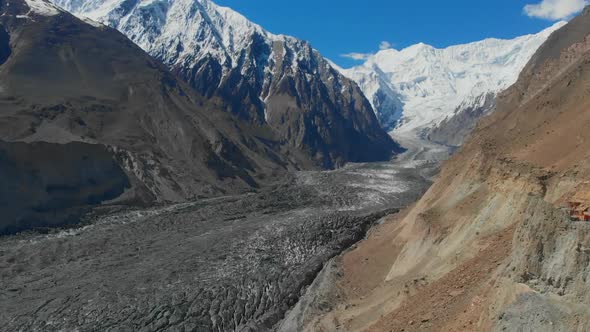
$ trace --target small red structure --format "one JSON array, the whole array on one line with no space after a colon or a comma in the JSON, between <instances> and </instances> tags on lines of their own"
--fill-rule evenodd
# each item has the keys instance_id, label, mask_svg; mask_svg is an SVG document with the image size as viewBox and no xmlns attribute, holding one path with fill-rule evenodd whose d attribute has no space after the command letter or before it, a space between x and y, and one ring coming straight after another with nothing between
<instances>
[{"instance_id":1,"label":"small red structure","mask_svg":"<svg viewBox=\"0 0 590 332\"><path fill-rule=\"evenodd\" d=\"M580 202L568 202L568 206L570 211L570 217L573 219L577 220L590 221L590 208L586 205L584 205Z\"/></svg>"}]
</instances>

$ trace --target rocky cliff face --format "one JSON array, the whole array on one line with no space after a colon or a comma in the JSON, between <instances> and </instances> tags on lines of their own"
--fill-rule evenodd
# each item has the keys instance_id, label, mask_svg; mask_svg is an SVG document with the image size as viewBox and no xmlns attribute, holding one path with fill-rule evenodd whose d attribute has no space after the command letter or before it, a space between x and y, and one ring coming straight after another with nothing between
<instances>
[{"instance_id":1,"label":"rocky cliff face","mask_svg":"<svg viewBox=\"0 0 590 332\"><path fill-rule=\"evenodd\" d=\"M21 152L5 154L4 168L24 163L39 164L39 168L31 167L30 181L47 178L42 173L51 169L44 161L47 153L33 154L36 142L55 143L47 148L56 155L65 155L69 151L67 143L82 142L71 157L65 158L62 172L50 175L48 185L59 182L76 187L76 181L94 181L96 185L85 194L93 196L92 192L104 184L91 173L76 175L84 165L95 165L97 174L113 174L104 154L108 152L125 172L130 188L123 199L137 203L174 202L201 197L248 191L284 175L288 170L300 167L312 167L312 162L295 147L285 147L280 137L270 129L241 121L229 112L219 111L231 107L224 103L208 99L196 93L158 62L117 31L94 22L85 22L42 0L11 0L0 3L0 52L3 62L0 66L0 140L23 143L11 147ZM102 151L97 160L93 161L94 150ZM22 156L30 152L29 157L12 160L12 156ZM86 162L75 161L79 158L91 158ZM77 204L87 204L82 198ZM104 200L113 198L106 194Z\"/></svg>"},{"instance_id":2,"label":"rocky cliff face","mask_svg":"<svg viewBox=\"0 0 590 332\"><path fill-rule=\"evenodd\" d=\"M489 114L495 110L496 102L496 93L486 93L473 100L468 100L457 107L454 113L444 119L443 121L431 128L427 128L421 133L424 137L433 142L451 147L460 147L471 133L481 118Z\"/></svg>"},{"instance_id":3,"label":"rocky cliff face","mask_svg":"<svg viewBox=\"0 0 590 332\"><path fill-rule=\"evenodd\" d=\"M271 34L231 9L219 6L208 0L138 1L55 0L55 3L79 15L89 17L119 30L149 53L160 60L192 86L207 96L218 96L229 103L231 112L243 120L271 128L289 145L305 151L323 167L330 168L348 162L387 160L398 148L380 127L370 105L356 84L339 73L308 43L288 36Z\"/></svg>"},{"instance_id":4,"label":"rocky cliff face","mask_svg":"<svg viewBox=\"0 0 590 332\"><path fill-rule=\"evenodd\" d=\"M535 54L525 68L516 84L501 95L495 113L481 122L463 148L445 164L437 181L415 207L383 224L363 243L339 259L332 283L338 287L327 287L316 295L316 306L310 306L304 325L308 330L379 331L401 330L472 331L582 331L590 329L588 270L590 239L590 224L570 217L570 203L590 206L590 171L587 144L590 140L590 91L590 7L554 34ZM317 306L325 298L332 300L330 305Z\"/></svg>"}]
</instances>

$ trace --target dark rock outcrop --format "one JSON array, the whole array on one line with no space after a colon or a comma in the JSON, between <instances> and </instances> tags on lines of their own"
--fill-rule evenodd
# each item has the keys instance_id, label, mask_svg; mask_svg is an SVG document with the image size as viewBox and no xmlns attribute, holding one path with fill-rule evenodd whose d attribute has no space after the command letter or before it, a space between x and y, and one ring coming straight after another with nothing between
<instances>
[{"instance_id":1,"label":"dark rock outcrop","mask_svg":"<svg viewBox=\"0 0 590 332\"><path fill-rule=\"evenodd\" d=\"M171 68L195 88L205 95L218 96L229 103L231 112L243 120L272 128L288 145L307 152L323 168L339 167L348 162L362 162L386 160L401 149L381 128L373 112L370 104L356 84L339 73L316 51L307 42L290 39L282 41L270 41L258 33L253 33L250 37L249 48L242 51L239 63L224 76L222 72L224 66L211 56L195 63L170 64ZM165 55L156 55L166 63L170 62ZM305 55L298 60L294 59L299 52ZM268 68L266 72L260 68Z\"/></svg>"},{"instance_id":2,"label":"dark rock outcrop","mask_svg":"<svg viewBox=\"0 0 590 332\"><path fill-rule=\"evenodd\" d=\"M121 196L131 185L125 172L114 160L111 153L103 146L76 142L67 144L37 143L9 143L0 141L0 174L2 174L2 186L0 186L0 209L2 216L0 223L0 235L32 228L59 226L70 223L76 223L83 212L87 211L88 207Z\"/></svg>"},{"instance_id":3,"label":"dark rock outcrop","mask_svg":"<svg viewBox=\"0 0 590 332\"><path fill-rule=\"evenodd\" d=\"M11 53L10 42L10 37L4 27L0 25L0 65L2 65L7 60Z\"/></svg>"},{"instance_id":4,"label":"dark rock outcrop","mask_svg":"<svg viewBox=\"0 0 590 332\"><path fill-rule=\"evenodd\" d=\"M424 134L427 139L436 143L451 147L460 147L468 137L481 118L493 112L496 104L496 94L489 93L479 97L475 101L476 105L461 105L451 116L446 118L439 124L432 128L427 129Z\"/></svg>"}]
</instances>

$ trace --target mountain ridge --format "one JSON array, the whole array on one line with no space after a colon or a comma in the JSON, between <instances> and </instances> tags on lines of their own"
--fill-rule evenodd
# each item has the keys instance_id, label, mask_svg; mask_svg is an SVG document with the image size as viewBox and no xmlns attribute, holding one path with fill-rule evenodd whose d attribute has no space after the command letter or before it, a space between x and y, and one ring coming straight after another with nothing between
<instances>
[{"instance_id":1,"label":"mountain ridge","mask_svg":"<svg viewBox=\"0 0 590 332\"><path fill-rule=\"evenodd\" d=\"M400 50L390 49L382 50L371 56L361 65L340 71L358 83L373 105L383 127L399 133L412 132L420 133L425 129L435 128L446 119L450 121L453 116L461 113L468 108L475 109L484 104L491 104L484 102L477 104L489 94L495 95L515 82L520 71L536 50L551 33L566 23L560 22L536 34L531 34L508 40L494 38L442 48L437 48L423 43L419 43ZM488 109L479 112L488 113Z\"/></svg>"},{"instance_id":2,"label":"mountain ridge","mask_svg":"<svg viewBox=\"0 0 590 332\"><path fill-rule=\"evenodd\" d=\"M284 178L288 172L301 168L314 169L311 159L297 148L284 145L270 129L243 122L229 112L222 111L229 107L222 101L202 96L119 32L104 25L90 24L42 0L5 0L0 3L0 43L6 56L0 68L0 141L4 141L0 157L0 168L9 173L20 171L5 184L9 187L26 188L33 199L19 201L18 196L6 196L7 202L0 210L22 206L18 216L5 222L30 225L56 218L50 225L73 220L77 216L61 215L61 210L70 208L67 202L85 209L107 201L123 205L160 204L251 191ZM37 151L41 143L47 143L47 149L58 155L73 154L64 160L63 170L52 170L53 160L42 153L26 153L21 151ZM113 188L102 188L103 178L109 174L116 174ZM31 164L39 167L14 167L15 164ZM0 223L0 234L6 225ZM116 162L114 167L108 156Z\"/></svg>"},{"instance_id":3,"label":"mountain ridge","mask_svg":"<svg viewBox=\"0 0 590 332\"><path fill-rule=\"evenodd\" d=\"M56 4L82 17L87 16L119 30L153 56L160 60L198 91L209 97L217 96L229 102L231 112L246 121L261 125L268 125L290 145L308 152L317 163L326 168L338 167L349 161L354 162L385 160L400 149L380 127L370 105L357 85L334 69L308 42L283 35L272 34L227 7L221 7L208 0L142 1L135 0L102 2L93 0L54 0Z\"/></svg>"}]
</instances>

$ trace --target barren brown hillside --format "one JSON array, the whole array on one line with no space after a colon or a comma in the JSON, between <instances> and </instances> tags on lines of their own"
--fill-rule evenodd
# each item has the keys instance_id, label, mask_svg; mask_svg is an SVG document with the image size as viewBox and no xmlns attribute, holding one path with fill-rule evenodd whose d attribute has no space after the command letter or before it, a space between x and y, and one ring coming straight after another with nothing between
<instances>
[{"instance_id":1,"label":"barren brown hillside","mask_svg":"<svg viewBox=\"0 0 590 332\"><path fill-rule=\"evenodd\" d=\"M469 141L453 158L446 162L436 182L419 202L401 215L392 217L373 231L365 241L338 259L334 274L334 287L323 290L319 297L329 293L336 293L341 299L314 311L305 318L305 329L312 331L589 331L590 324L590 223L570 216L572 202L582 207L590 203L590 68L590 7L550 37L523 71L518 82L501 96L496 113L481 122Z\"/></svg>"}]
</instances>

